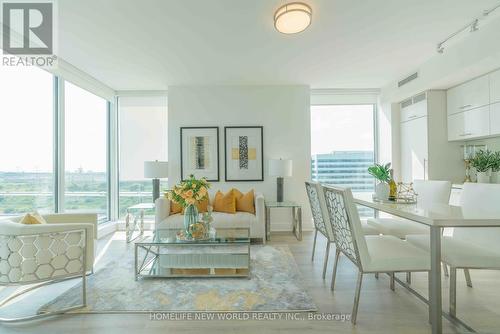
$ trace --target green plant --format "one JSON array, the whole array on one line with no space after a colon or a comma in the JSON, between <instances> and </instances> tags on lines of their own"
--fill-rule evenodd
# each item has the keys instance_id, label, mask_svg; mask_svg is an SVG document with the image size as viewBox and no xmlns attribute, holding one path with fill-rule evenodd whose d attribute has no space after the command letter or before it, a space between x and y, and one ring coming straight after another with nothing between
<instances>
[{"instance_id":1,"label":"green plant","mask_svg":"<svg viewBox=\"0 0 500 334\"><path fill-rule=\"evenodd\" d=\"M475 153L475 154L470 161L470 165L475 168L477 172L488 172L489 169L492 168L493 162L495 158L495 154L488 150L479 150L479 151Z\"/></svg>"},{"instance_id":2,"label":"green plant","mask_svg":"<svg viewBox=\"0 0 500 334\"><path fill-rule=\"evenodd\" d=\"M391 163L388 163L384 165L380 164L375 164L372 166L368 168L368 173L374 177L381 182L383 182L388 183L391 179L391 174L390 176L391 170Z\"/></svg>"},{"instance_id":3,"label":"green plant","mask_svg":"<svg viewBox=\"0 0 500 334\"><path fill-rule=\"evenodd\" d=\"M493 172L499 172L500 170L500 151L496 151L496 152L492 154L491 168Z\"/></svg>"}]
</instances>

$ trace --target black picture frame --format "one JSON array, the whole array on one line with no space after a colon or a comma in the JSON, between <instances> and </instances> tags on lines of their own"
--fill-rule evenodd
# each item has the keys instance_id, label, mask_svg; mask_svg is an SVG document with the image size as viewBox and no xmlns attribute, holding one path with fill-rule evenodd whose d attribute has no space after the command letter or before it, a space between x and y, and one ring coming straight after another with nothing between
<instances>
[{"instance_id":1,"label":"black picture frame","mask_svg":"<svg viewBox=\"0 0 500 334\"><path fill-rule=\"evenodd\" d=\"M225 163L225 182L249 182L264 181L264 136L263 138L264 126L224 126L224 141ZM261 169L259 178L243 179L232 179L228 178L228 129L260 129L260 155L261 163L259 164Z\"/></svg>"},{"instance_id":2,"label":"black picture frame","mask_svg":"<svg viewBox=\"0 0 500 334\"><path fill-rule=\"evenodd\" d=\"M181 177L181 181L185 181L187 176L192 173L185 173L184 168L184 156L183 137L184 131L189 130L205 130L214 129L216 132L216 161L217 178L207 178L207 181L212 182L219 182L220 178L220 168L219 163L220 157L219 150L220 152L219 145L220 145L219 140L219 126L203 126L201 127L180 127L180 155Z\"/></svg>"}]
</instances>

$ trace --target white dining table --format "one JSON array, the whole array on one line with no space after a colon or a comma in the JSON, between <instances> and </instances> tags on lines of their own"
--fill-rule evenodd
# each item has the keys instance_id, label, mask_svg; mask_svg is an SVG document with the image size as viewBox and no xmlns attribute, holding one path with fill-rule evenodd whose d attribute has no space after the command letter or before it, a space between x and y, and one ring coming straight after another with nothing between
<instances>
[{"instance_id":1,"label":"white dining table","mask_svg":"<svg viewBox=\"0 0 500 334\"><path fill-rule=\"evenodd\" d=\"M372 193L353 193L354 200L356 204L367 207L429 226L430 230L430 248L431 268L429 278L429 315L433 334L442 333L442 313L441 276L441 236L443 228L464 227L500 227L500 218L497 213L483 210L478 210L473 207L463 207L444 204L438 204L425 207L419 204L409 204L382 202L376 201L372 198Z\"/></svg>"}]
</instances>

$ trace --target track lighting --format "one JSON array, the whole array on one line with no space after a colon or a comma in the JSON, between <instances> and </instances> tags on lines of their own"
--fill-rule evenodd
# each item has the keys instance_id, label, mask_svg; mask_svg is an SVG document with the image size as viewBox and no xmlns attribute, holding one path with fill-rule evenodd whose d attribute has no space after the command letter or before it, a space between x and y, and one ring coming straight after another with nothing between
<instances>
[{"instance_id":1,"label":"track lighting","mask_svg":"<svg viewBox=\"0 0 500 334\"><path fill-rule=\"evenodd\" d=\"M440 54L444 53L445 44L450 40L454 38L454 37L467 30L471 33L475 32L479 30L479 26L480 20L484 19L497 9L500 8L500 5L498 5L488 10L484 10L483 13L482 17L477 18L473 19L473 21L455 32L451 34L446 38L444 40L437 44L436 48L436 52Z\"/></svg>"}]
</instances>

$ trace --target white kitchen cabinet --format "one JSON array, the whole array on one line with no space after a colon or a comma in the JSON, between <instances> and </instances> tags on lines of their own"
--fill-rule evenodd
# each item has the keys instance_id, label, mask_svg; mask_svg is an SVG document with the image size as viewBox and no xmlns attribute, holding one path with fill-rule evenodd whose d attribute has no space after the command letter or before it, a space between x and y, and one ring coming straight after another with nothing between
<instances>
[{"instance_id":1,"label":"white kitchen cabinet","mask_svg":"<svg viewBox=\"0 0 500 334\"><path fill-rule=\"evenodd\" d=\"M416 119L411 120L401 123L401 174L402 182L412 182L416 179L427 179L428 144L427 139L427 117L421 117Z\"/></svg>"},{"instance_id":2,"label":"white kitchen cabinet","mask_svg":"<svg viewBox=\"0 0 500 334\"><path fill-rule=\"evenodd\" d=\"M401 120L402 122L407 121L421 117L426 116L427 114L427 104L425 100L416 103L404 108L401 109Z\"/></svg>"},{"instance_id":3,"label":"white kitchen cabinet","mask_svg":"<svg viewBox=\"0 0 500 334\"><path fill-rule=\"evenodd\" d=\"M490 104L490 83L489 85L490 76L486 75L467 82L458 86L452 88L447 91L447 111L448 115L456 114L468 110L484 106Z\"/></svg>"},{"instance_id":4,"label":"white kitchen cabinet","mask_svg":"<svg viewBox=\"0 0 500 334\"><path fill-rule=\"evenodd\" d=\"M462 140L466 140L483 137L490 135L490 106L488 105L482 107L466 111L448 116L448 140L453 141Z\"/></svg>"},{"instance_id":5,"label":"white kitchen cabinet","mask_svg":"<svg viewBox=\"0 0 500 334\"><path fill-rule=\"evenodd\" d=\"M494 72L489 75L490 79L490 103L493 103L500 102L500 70Z\"/></svg>"},{"instance_id":6,"label":"white kitchen cabinet","mask_svg":"<svg viewBox=\"0 0 500 334\"><path fill-rule=\"evenodd\" d=\"M399 176L402 182L412 182L417 179L442 180L449 180L453 182L463 182L463 163L462 150L459 143L449 142L447 138L446 127L447 118L446 107L446 91L432 90L426 92L421 101L421 94L401 102L400 143L400 171ZM418 117L408 117L416 114ZM413 105L413 109L406 109Z\"/></svg>"},{"instance_id":7,"label":"white kitchen cabinet","mask_svg":"<svg viewBox=\"0 0 500 334\"><path fill-rule=\"evenodd\" d=\"M490 107L490 134L493 135L500 135L500 102L489 105L491 106Z\"/></svg>"}]
</instances>

